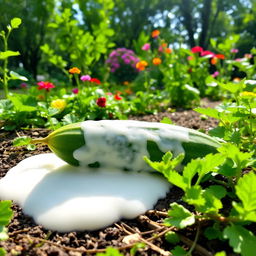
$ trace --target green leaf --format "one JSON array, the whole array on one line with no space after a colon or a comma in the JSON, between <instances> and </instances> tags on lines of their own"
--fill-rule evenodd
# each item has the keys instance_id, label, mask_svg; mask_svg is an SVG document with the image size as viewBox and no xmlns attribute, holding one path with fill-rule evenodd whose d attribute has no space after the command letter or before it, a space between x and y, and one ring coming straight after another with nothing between
<instances>
[{"instance_id":1,"label":"green leaf","mask_svg":"<svg viewBox=\"0 0 256 256\"><path fill-rule=\"evenodd\" d=\"M8 225L13 215L13 213L11 209L11 203L12 205L11 201L7 200L3 201L1 201L0 204L0 225L4 225L2 226Z\"/></svg>"},{"instance_id":2,"label":"green leaf","mask_svg":"<svg viewBox=\"0 0 256 256\"><path fill-rule=\"evenodd\" d=\"M224 138L225 134L225 129L226 131L225 127L221 126L219 126L210 130L209 131L209 135L216 137L223 138Z\"/></svg>"},{"instance_id":3,"label":"green leaf","mask_svg":"<svg viewBox=\"0 0 256 256\"><path fill-rule=\"evenodd\" d=\"M2 248L0 248L0 256L5 256L6 255L6 251Z\"/></svg>"},{"instance_id":4,"label":"green leaf","mask_svg":"<svg viewBox=\"0 0 256 256\"><path fill-rule=\"evenodd\" d=\"M243 218L243 220L253 221L256 222L256 185L255 187L256 181L256 174L252 172L249 173L240 178L236 186L235 187L237 196L242 202L242 204L233 203L234 208L240 213L239 216Z\"/></svg>"},{"instance_id":5,"label":"green leaf","mask_svg":"<svg viewBox=\"0 0 256 256\"><path fill-rule=\"evenodd\" d=\"M222 233L218 224L216 223L211 227L207 227L204 232L204 234L207 238L208 239L210 240L215 239L221 239L222 237Z\"/></svg>"},{"instance_id":6,"label":"green leaf","mask_svg":"<svg viewBox=\"0 0 256 256\"><path fill-rule=\"evenodd\" d=\"M184 201L191 205L198 206L203 206L205 203L205 199L203 197L203 192L201 187L199 186L194 186L185 190L185 196L183 198Z\"/></svg>"},{"instance_id":7,"label":"green leaf","mask_svg":"<svg viewBox=\"0 0 256 256\"><path fill-rule=\"evenodd\" d=\"M159 122L167 124L172 124L173 123L171 119L167 117L165 117Z\"/></svg>"},{"instance_id":8,"label":"green leaf","mask_svg":"<svg viewBox=\"0 0 256 256\"><path fill-rule=\"evenodd\" d=\"M219 83L220 86L225 89L232 93L236 93L242 90L244 86L244 84L242 83L229 83L225 84L223 83Z\"/></svg>"},{"instance_id":9,"label":"green leaf","mask_svg":"<svg viewBox=\"0 0 256 256\"><path fill-rule=\"evenodd\" d=\"M32 139L30 137L24 136L20 136L22 137L18 137L13 140L13 146L21 146L28 145L31 141Z\"/></svg>"},{"instance_id":10,"label":"green leaf","mask_svg":"<svg viewBox=\"0 0 256 256\"><path fill-rule=\"evenodd\" d=\"M168 215L170 218L165 219L164 222L167 226L174 226L181 229L194 224L195 222L195 218L193 214L181 205L180 205L176 203L173 203L169 206L172 208L168 211Z\"/></svg>"},{"instance_id":11,"label":"green leaf","mask_svg":"<svg viewBox=\"0 0 256 256\"><path fill-rule=\"evenodd\" d=\"M219 111L215 109L211 108L195 108L194 110L199 113L209 116L214 118L219 119Z\"/></svg>"},{"instance_id":12,"label":"green leaf","mask_svg":"<svg viewBox=\"0 0 256 256\"><path fill-rule=\"evenodd\" d=\"M124 255L120 253L117 249L109 247L107 248L105 253L97 253L96 256L124 256Z\"/></svg>"},{"instance_id":13,"label":"green leaf","mask_svg":"<svg viewBox=\"0 0 256 256\"><path fill-rule=\"evenodd\" d=\"M0 60L3 60L8 58L12 56L17 56L21 54L17 51L11 51L7 50L9 51L0 52Z\"/></svg>"},{"instance_id":14,"label":"green leaf","mask_svg":"<svg viewBox=\"0 0 256 256\"><path fill-rule=\"evenodd\" d=\"M3 241L8 239L7 228L3 226L0 226L0 241Z\"/></svg>"},{"instance_id":15,"label":"green leaf","mask_svg":"<svg viewBox=\"0 0 256 256\"><path fill-rule=\"evenodd\" d=\"M226 256L226 254L223 250L222 252L219 252L214 255L215 256Z\"/></svg>"},{"instance_id":16,"label":"green leaf","mask_svg":"<svg viewBox=\"0 0 256 256\"><path fill-rule=\"evenodd\" d=\"M13 18L11 21L11 27L14 28L14 29L19 27L19 26L22 22L23 21L19 18Z\"/></svg>"},{"instance_id":17,"label":"green leaf","mask_svg":"<svg viewBox=\"0 0 256 256\"><path fill-rule=\"evenodd\" d=\"M172 250L171 251L172 255L179 256L186 256L187 254L187 253L181 246L177 246Z\"/></svg>"},{"instance_id":18,"label":"green leaf","mask_svg":"<svg viewBox=\"0 0 256 256\"><path fill-rule=\"evenodd\" d=\"M239 253L243 256L254 256L255 254L255 250L256 238L251 231L250 231L239 225L233 225L225 228L223 232L223 236L225 239L229 239L229 245L233 248L234 252Z\"/></svg>"},{"instance_id":19,"label":"green leaf","mask_svg":"<svg viewBox=\"0 0 256 256\"><path fill-rule=\"evenodd\" d=\"M135 256L139 249L142 249L146 247L146 244L144 243L137 243L131 248L130 253L131 256Z\"/></svg>"},{"instance_id":20,"label":"green leaf","mask_svg":"<svg viewBox=\"0 0 256 256\"><path fill-rule=\"evenodd\" d=\"M21 75L15 72L11 71L10 74L10 79L14 80L18 80L27 81L29 80L24 76L21 76Z\"/></svg>"}]
</instances>

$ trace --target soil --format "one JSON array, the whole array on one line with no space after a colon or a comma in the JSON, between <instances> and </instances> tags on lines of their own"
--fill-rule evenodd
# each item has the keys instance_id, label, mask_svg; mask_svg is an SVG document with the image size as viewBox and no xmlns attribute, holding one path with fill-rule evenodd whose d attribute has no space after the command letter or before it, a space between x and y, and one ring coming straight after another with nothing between
<instances>
[{"instance_id":1,"label":"soil","mask_svg":"<svg viewBox=\"0 0 256 256\"><path fill-rule=\"evenodd\" d=\"M104 252L107 247L114 247L119 249L125 255L131 255L130 250L136 242L141 242L147 245L138 251L136 255L170 255L169 252L174 246L166 242L164 236L167 231L173 229L162 225L163 220L171 202L181 202L182 191L177 188L173 187L164 199L158 201L155 208L132 220L122 220L104 229L92 232L76 232L60 233L47 230L40 226L34 223L33 219L23 214L22 209L17 205L13 204L14 216L8 227L9 233L9 240L0 242L0 246L6 249L8 255L39 255L64 256L69 255L74 256L95 254L99 252ZM1 157L0 170L0 177L3 177L9 170L22 160L32 155L49 152L49 149L45 146L38 147L35 151L29 151L22 147L16 148L12 147L12 141L15 137L26 135L36 138L46 136L50 131L43 129L30 129L17 132L12 132L0 131L0 153ZM169 117L175 124L199 130L207 131L217 125L217 120L209 118L204 120L200 115L192 110L168 112L159 113L156 115L150 115L138 117L131 117L131 119L150 121L160 121L164 117ZM192 255L214 255L214 253L224 248L228 244L222 244L219 240L217 245L215 241L206 241L200 237ZM196 234L195 227L190 228L178 233L181 239L180 245L187 249L191 247Z\"/></svg>"}]
</instances>

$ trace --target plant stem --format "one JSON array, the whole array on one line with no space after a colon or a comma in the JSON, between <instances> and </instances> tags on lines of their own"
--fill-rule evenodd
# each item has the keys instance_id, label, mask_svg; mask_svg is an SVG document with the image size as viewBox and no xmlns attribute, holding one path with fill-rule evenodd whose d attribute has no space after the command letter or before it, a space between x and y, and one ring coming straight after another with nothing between
<instances>
[{"instance_id":1,"label":"plant stem","mask_svg":"<svg viewBox=\"0 0 256 256\"><path fill-rule=\"evenodd\" d=\"M7 98L8 98L9 94L8 87L8 76L7 74L8 58L5 58L3 62L3 81L4 97ZM10 30L9 30L6 36L7 37L3 37L4 45L4 51L5 53L8 49L8 43L7 43L10 32Z\"/></svg>"}]
</instances>

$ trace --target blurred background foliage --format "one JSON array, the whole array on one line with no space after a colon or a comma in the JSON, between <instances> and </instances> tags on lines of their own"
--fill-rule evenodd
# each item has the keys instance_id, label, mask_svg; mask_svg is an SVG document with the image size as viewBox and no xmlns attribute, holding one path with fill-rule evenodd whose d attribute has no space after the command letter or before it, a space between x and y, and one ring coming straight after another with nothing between
<instances>
[{"instance_id":1,"label":"blurred background foliage","mask_svg":"<svg viewBox=\"0 0 256 256\"><path fill-rule=\"evenodd\" d=\"M114 48L125 47L134 50L138 49L138 42L149 39L144 35L149 35L153 29L160 29L162 38L169 42L172 49L182 47L189 48L198 45L211 51L211 38L220 44L231 35L240 34L239 40L236 45L239 50L238 57L250 52L251 48L255 47L256 37L256 0L60 0L17 0L13 1L5 0L0 0L0 31L4 29L13 17L18 17L22 19L22 26L9 38L9 48L22 54L10 60L12 68L27 76L35 79L40 74L48 74L54 77L62 69L63 75L70 66L79 66L83 72L91 72L95 74L104 74L105 62L108 55ZM2 42L0 42L0 49L2 49Z\"/></svg>"}]
</instances>

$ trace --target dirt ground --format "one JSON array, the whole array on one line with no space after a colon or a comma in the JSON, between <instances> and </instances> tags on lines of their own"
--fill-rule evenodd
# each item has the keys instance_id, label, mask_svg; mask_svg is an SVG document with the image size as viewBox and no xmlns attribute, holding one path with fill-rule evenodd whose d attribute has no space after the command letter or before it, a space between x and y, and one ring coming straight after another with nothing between
<instances>
[{"instance_id":1,"label":"dirt ground","mask_svg":"<svg viewBox=\"0 0 256 256\"><path fill-rule=\"evenodd\" d=\"M14 216L9 226L9 239L0 243L0 247L5 248L9 255L39 255L64 256L69 255L74 256L95 254L99 252L103 252L109 246L117 248L125 255L131 255L130 250L136 242L141 242L147 245L144 248L139 250L136 255L168 255L173 246L165 241L164 234L171 229L162 225L162 221L166 217L166 213L171 202L179 202L183 192L176 188L172 188L165 198L157 202L155 208L132 220L122 220L104 229L92 232L76 232L60 233L47 230L40 226L34 223L33 219L23 214L21 209L17 205L13 204ZM8 170L27 157L49 151L46 146L42 146L33 151L29 151L24 148L16 148L12 147L12 140L18 136L27 135L36 138L46 136L50 131L43 129L32 129L13 132L0 131L0 153L1 157L0 166L0 178L6 174ZM217 121L213 119L204 119L197 113L192 110L173 112L163 112L156 115L150 115L130 118L132 119L148 121L159 121L168 116L175 124L199 130L207 131L217 125ZM227 246L227 244L216 243L216 241L206 241L200 238L194 250L193 255L211 255ZM181 240L180 245L187 249L190 248L195 237L195 231L193 226L179 233ZM136 236L131 234L137 233Z\"/></svg>"}]
</instances>

